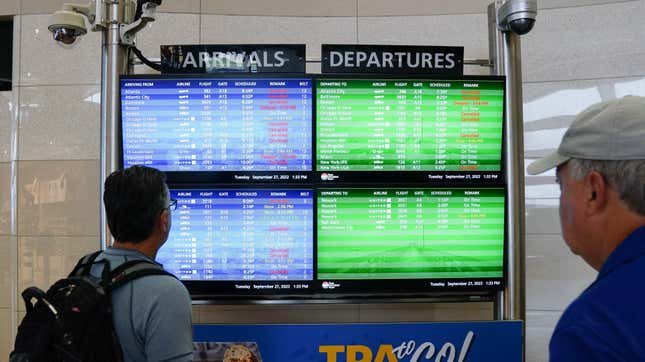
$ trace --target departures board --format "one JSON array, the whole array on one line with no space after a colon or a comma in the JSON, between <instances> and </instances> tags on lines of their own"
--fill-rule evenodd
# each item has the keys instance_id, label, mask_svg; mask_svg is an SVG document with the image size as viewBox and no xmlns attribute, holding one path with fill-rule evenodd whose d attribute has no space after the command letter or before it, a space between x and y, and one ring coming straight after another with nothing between
<instances>
[{"instance_id":1,"label":"departures board","mask_svg":"<svg viewBox=\"0 0 645 362\"><path fill-rule=\"evenodd\" d=\"M337 171L499 171L501 167L501 151L502 125L499 121L503 116L504 92L498 82L472 81L368 80L343 79L339 80L318 80L316 124L317 138L317 170Z\"/></svg>"},{"instance_id":2,"label":"departures board","mask_svg":"<svg viewBox=\"0 0 645 362\"><path fill-rule=\"evenodd\" d=\"M395 295L412 297L447 292L487 292L504 288L504 261L506 192L503 151L504 107L504 78L477 76L449 79L414 76L249 75L236 74L199 76L138 76L121 78L122 166L146 165L166 172L172 198L178 200L168 241L160 250L156 259L185 283L194 298L341 298Z\"/></svg>"},{"instance_id":3,"label":"departures board","mask_svg":"<svg viewBox=\"0 0 645 362\"><path fill-rule=\"evenodd\" d=\"M318 209L317 235L318 247L318 277L324 279L351 280L406 279L440 279L482 277L501 278L503 271L504 189L439 189L382 188L378 189L318 189L317 205ZM490 280L487 285L492 286L497 282Z\"/></svg>"},{"instance_id":4,"label":"departures board","mask_svg":"<svg viewBox=\"0 0 645 362\"><path fill-rule=\"evenodd\" d=\"M435 180L500 180L502 176L502 147L504 104L504 84L497 79L432 80L412 79L362 79L350 78L328 79L316 80L316 170L334 174L333 179L340 181L359 181L366 178L386 178L390 181L403 182L410 181L427 182Z\"/></svg>"}]
</instances>

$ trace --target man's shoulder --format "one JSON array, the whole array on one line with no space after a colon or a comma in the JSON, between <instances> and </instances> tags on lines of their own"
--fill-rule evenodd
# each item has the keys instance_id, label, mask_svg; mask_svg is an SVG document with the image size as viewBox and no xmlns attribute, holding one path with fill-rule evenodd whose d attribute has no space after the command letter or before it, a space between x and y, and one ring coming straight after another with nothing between
<instances>
[{"instance_id":1,"label":"man's shoulder","mask_svg":"<svg viewBox=\"0 0 645 362\"><path fill-rule=\"evenodd\" d=\"M171 275L155 274L140 277L130 282L136 294L144 294L151 297L163 294L173 295L184 299L189 298L188 291L181 281ZM133 251L114 248L108 248L97 257L97 260L106 259L110 262L110 268L113 270L126 262L134 260L142 260L156 265L160 265L141 253Z\"/></svg>"},{"instance_id":2,"label":"man's shoulder","mask_svg":"<svg viewBox=\"0 0 645 362\"><path fill-rule=\"evenodd\" d=\"M592 307L593 301L588 294L589 290L587 290L572 302L569 305L562 314L555 328L554 333L555 334L560 330L566 329L572 326L579 325L585 322L585 317L592 313L594 308Z\"/></svg>"},{"instance_id":3,"label":"man's shoulder","mask_svg":"<svg viewBox=\"0 0 645 362\"><path fill-rule=\"evenodd\" d=\"M184 284L172 275L149 275L137 279L133 281L135 288L140 288L146 290L147 293L158 290L165 293L172 292L188 295L188 292Z\"/></svg>"},{"instance_id":4,"label":"man's shoulder","mask_svg":"<svg viewBox=\"0 0 645 362\"><path fill-rule=\"evenodd\" d=\"M645 272L645 258L635 258L629 262L617 268L607 275L597 280L575 300L565 310L555 328L551 342L551 353L570 349L570 346L580 344L581 348L586 348L591 351L592 345L605 350L606 353L614 353L629 356L642 356L645 351L638 341L645 339L645 331L642 327L645 323L645 314L641 312L645 293L639 285L640 276Z\"/></svg>"},{"instance_id":5,"label":"man's shoulder","mask_svg":"<svg viewBox=\"0 0 645 362\"><path fill-rule=\"evenodd\" d=\"M150 275L136 279L129 283L130 286L125 285L126 290L121 291L117 290L115 296L114 303L124 303L130 306L132 313L140 317L145 318L139 322L144 325L151 315L157 315L157 318L166 318L158 316L159 313L164 314L171 311L178 313L181 311L190 311L191 305L191 298L186 288L180 281L173 277L168 275Z\"/></svg>"},{"instance_id":6,"label":"man's shoulder","mask_svg":"<svg viewBox=\"0 0 645 362\"><path fill-rule=\"evenodd\" d=\"M629 308L634 307L641 308L642 302L645 298L645 290L640 286L642 282L642 275L645 275L645 257L640 257L622 265L614 270L609 274L597 280L591 285L575 300L571 304L564 313L576 316L581 313L597 313L607 308L620 311L620 306L624 312L629 312Z\"/></svg>"},{"instance_id":7,"label":"man's shoulder","mask_svg":"<svg viewBox=\"0 0 645 362\"><path fill-rule=\"evenodd\" d=\"M608 305L616 308L620 306L628 309L624 312L629 312L629 308L634 307L640 309L645 296L645 289L641 287L642 283L642 276L645 275L645 255L638 255L622 263L606 275L601 277L580 296L581 304L588 305Z\"/></svg>"}]
</instances>

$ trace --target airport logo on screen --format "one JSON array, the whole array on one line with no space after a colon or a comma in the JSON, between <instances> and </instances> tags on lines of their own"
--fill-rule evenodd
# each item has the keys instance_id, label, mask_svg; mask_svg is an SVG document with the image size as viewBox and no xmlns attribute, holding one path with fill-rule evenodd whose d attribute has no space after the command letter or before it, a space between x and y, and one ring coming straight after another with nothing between
<instances>
[{"instance_id":1,"label":"airport logo on screen","mask_svg":"<svg viewBox=\"0 0 645 362\"><path fill-rule=\"evenodd\" d=\"M322 44L322 73L384 73L407 74L436 74L457 76L463 74L463 63L464 47L432 46L389 46L367 45L336 45Z\"/></svg>"},{"instance_id":2,"label":"airport logo on screen","mask_svg":"<svg viewBox=\"0 0 645 362\"><path fill-rule=\"evenodd\" d=\"M251 73L305 73L305 45L161 45L161 59L162 73L217 73L228 72Z\"/></svg>"}]
</instances>

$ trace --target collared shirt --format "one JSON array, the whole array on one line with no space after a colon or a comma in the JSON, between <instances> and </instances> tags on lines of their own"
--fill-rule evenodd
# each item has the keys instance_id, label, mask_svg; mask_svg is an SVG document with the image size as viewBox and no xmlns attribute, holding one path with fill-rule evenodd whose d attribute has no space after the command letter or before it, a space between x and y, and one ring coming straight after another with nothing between
<instances>
[{"instance_id":1,"label":"collared shirt","mask_svg":"<svg viewBox=\"0 0 645 362\"><path fill-rule=\"evenodd\" d=\"M192 336L191 302L190 297L184 285L174 277L163 275L152 275L139 278L115 290L112 294L113 320L116 333L122 348L125 361L143 362L148 361L191 361L193 353ZM138 251L111 247L107 249L97 257L97 260L108 259L110 264L112 270L127 261L140 259L155 262L151 259ZM100 267L92 269L92 274L98 277L100 273Z\"/></svg>"},{"instance_id":2,"label":"collared shirt","mask_svg":"<svg viewBox=\"0 0 645 362\"><path fill-rule=\"evenodd\" d=\"M612 253L604 263L595 281L566 309L556 327L550 342L550 362L569 361L631 361L645 361L645 225L632 232Z\"/></svg>"}]
</instances>

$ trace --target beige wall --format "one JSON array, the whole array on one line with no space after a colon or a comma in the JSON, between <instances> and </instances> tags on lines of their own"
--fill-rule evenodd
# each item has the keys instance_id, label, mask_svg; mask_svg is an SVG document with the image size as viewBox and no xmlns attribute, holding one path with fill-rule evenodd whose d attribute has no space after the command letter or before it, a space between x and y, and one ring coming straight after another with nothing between
<instances>
[{"instance_id":1,"label":"beige wall","mask_svg":"<svg viewBox=\"0 0 645 362\"><path fill-rule=\"evenodd\" d=\"M33 284L44 287L67 272L80 254L99 248L99 160L100 36L93 32L67 50L53 43L47 28L48 13L60 7L64 0L1 0L0 15L17 15L14 19L14 90L0 93L0 357L8 354L17 322L25 312L17 298L19 290ZM464 45L466 58L487 58L488 52L485 7L489 1L407 0L331 0L322 2L309 0L165 0L157 21L138 37L138 45L149 57L157 57L159 44L216 43L307 43L309 57L318 57L321 43ZM644 1L542 0L536 29L523 39L525 142L527 162L553 149L574 115L590 103L630 94L645 95ZM559 234L557 214L558 191L552 175L527 178L527 361L546 361L548 337L564 307L594 278L594 272L576 257L570 255ZM195 306L195 322L265 322L270 323L468 320L491 319L492 311L489 303L462 305L405 304L300 306ZM466 74L486 74L485 68L466 67ZM320 68L313 63L308 70L315 71Z\"/></svg>"}]
</instances>

